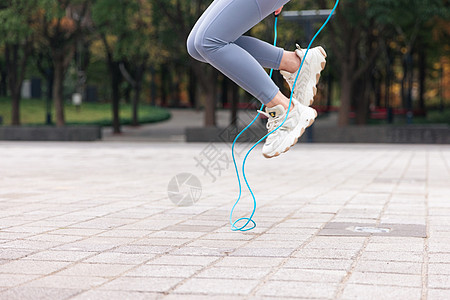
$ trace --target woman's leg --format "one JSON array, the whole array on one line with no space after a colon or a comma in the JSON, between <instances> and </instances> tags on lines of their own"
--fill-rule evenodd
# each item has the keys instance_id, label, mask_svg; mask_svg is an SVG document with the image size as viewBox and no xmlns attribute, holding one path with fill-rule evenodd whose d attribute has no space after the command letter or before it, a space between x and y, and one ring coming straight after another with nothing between
<instances>
[{"instance_id":1,"label":"woman's leg","mask_svg":"<svg viewBox=\"0 0 450 300\"><path fill-rule=\"evenodd\" d=\"M288 52L292 56L296 56L294 52L289 52L285 51L281 48L276 47L268 43L252 37L246 36L240 36L234 43L248 52L265 68L279 69L281 64L283 65L282 61ZM187 49L189 54L194 58L199 61L207 63L207 62L196 49L194 45L196 35L200 26L205 20L212 9L220 0L217 0L212 3L195 24L187 40ZM281 69L287 71L289 70Z\"/></svg>"},{"instance_id":2,"label":"woman's leg","mask_svg":"<svg viewBox=\"0 0 450 300\"><path fill-rule=\"evenodd\" d=\"M279 94L279 90L256 59L248 52L234 42L240 38L242 34L250 29L275 10L290 0L216 0L206 13L201 17L203 18L195 30L195 36L193 42L195 48L200 56L206 61L215 67L262 102L267 105ZM268 59L263 55L259 56L255 54L256 57L268 64L275 64L280 65L284 52L280 48L275 59L271 57ZM251 39L243 39L243 43L250 43L252 46L255 40Z\"/></svg>"}]
</instances>

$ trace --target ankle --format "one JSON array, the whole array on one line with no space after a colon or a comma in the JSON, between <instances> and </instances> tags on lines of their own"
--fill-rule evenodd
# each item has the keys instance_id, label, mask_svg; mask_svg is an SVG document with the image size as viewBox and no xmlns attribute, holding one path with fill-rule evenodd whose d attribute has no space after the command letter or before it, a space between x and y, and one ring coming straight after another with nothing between
<instances>
[{"instance_id":1,"label":"ankle","mask_svg":"<svg viewBox=\"0 0 450 300\"><path fill-rule=\"evenodd\" d=\"M282 105L286 111L288 110L289 106L290 100L286 97L280 92L278 92L278 93L273 100L266 104L266 107L272 108L278 105ZM291 111L294 107L294 105L292 102L291 105L290 109Z\"/></svg>"},{"instance_id":2,"label":"ankle","mask_svg":"<svg viewBox=\"0 0 450 300\"><path fill-rule=\"evenodd\" d=\"M284 52L280 66L280 70L286 71L290 73L294 73L295 72L299 69L301 62L300 57L294 52L284 51Z\"/></svg>"}]
</instances>

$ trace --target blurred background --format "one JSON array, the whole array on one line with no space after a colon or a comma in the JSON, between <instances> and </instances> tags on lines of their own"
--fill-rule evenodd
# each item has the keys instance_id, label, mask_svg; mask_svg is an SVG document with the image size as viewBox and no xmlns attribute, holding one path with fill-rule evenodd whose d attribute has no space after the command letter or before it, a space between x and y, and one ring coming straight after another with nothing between
<instances>
[{"instance_id":1,"label":"blurred background","mask_svg":"<svg viewBox=\"0 0 450 300\"><path fill-rule=\"evenodd\" d=\"M230 123L235 122L238 109L256 109L254 99L208 65L197 62L188 56L185 44L188 35L196 20L212 1L208 0L1 0L0 5L0 122L4 125L54 125L58 127L81 124L111 126L114 133L120 133L122 125L137 125L167 120L170 116L170 107L204 111L202 124L209 127L217 125L216 111L230 110ZM315 45L323 45L328 53L328 65L322 76L314 107L323 115L333 115L336 124L340 126L354 125L450 123L450 5L448 0L343 0L329 25L318 38ZM324 20L317 12L300 13L306 10L330 9L335 1L318 0L310 1L293 0L285 6L284 13L279 22L279 46L293 51L297 42L305 48ZM274 18L270 16L251 30L249 34L272 43ZM277 71L274 79L287 95L288 89Z\"/></svg>"}]
</instances>

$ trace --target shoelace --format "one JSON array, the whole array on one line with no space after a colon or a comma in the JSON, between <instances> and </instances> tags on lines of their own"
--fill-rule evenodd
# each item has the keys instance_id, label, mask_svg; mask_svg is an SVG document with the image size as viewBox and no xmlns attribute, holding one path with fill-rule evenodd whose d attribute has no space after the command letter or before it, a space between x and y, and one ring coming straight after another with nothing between
<instances>
[{"instance_id":1,"label":"shoelace","mask_svg":"<svg viewBox=\"0 0 450 300\"><path fill-rule=\"evenodd\" d=\"M259 110L257 112L267 117L268 119L268 121L266 125L266 128L270 131L278 127L279 123L280 123L283 121L286 114L284 114L275 118L276 117L273 117L269 114L263 111ZM279 129L283 129L287 126L283 126Z\"/></svg>"}]
</instances>

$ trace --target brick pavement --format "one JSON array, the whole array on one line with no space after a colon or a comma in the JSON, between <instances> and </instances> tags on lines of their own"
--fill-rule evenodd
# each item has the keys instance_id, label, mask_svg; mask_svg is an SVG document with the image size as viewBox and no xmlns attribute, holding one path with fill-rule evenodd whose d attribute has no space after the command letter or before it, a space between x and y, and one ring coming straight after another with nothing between
<instances>
[{"instance_id":1,"label":"brick pavement","mask_svg":"<svg viewBox=\"0 0 450 300\"><path fill-rule=\"evenodd\" d=\"M245 233L230 232L228 214L237 194L236 180L231 166L222 161L222 168L201 169L195 159L212 145L194 144L100 142L96 143L1 143L0 151L0 299L327 299L450 299L450 146L300 144L279 159L265 160L258 151L249 160L247 174L257 196L256 230ZM321 228L335 223L366 224L381 227L386 224L425 226L427 237L364 235L320 236ZM195 174L202 183L202 195L198 202L188 207L176 207L167 197L168 182L176 175L184 172ZM243 217L251 208L251 200L246 193L235 215ZM228 145L213 145L213 149L229 155Z\"/></svg>"}]
</instances>

